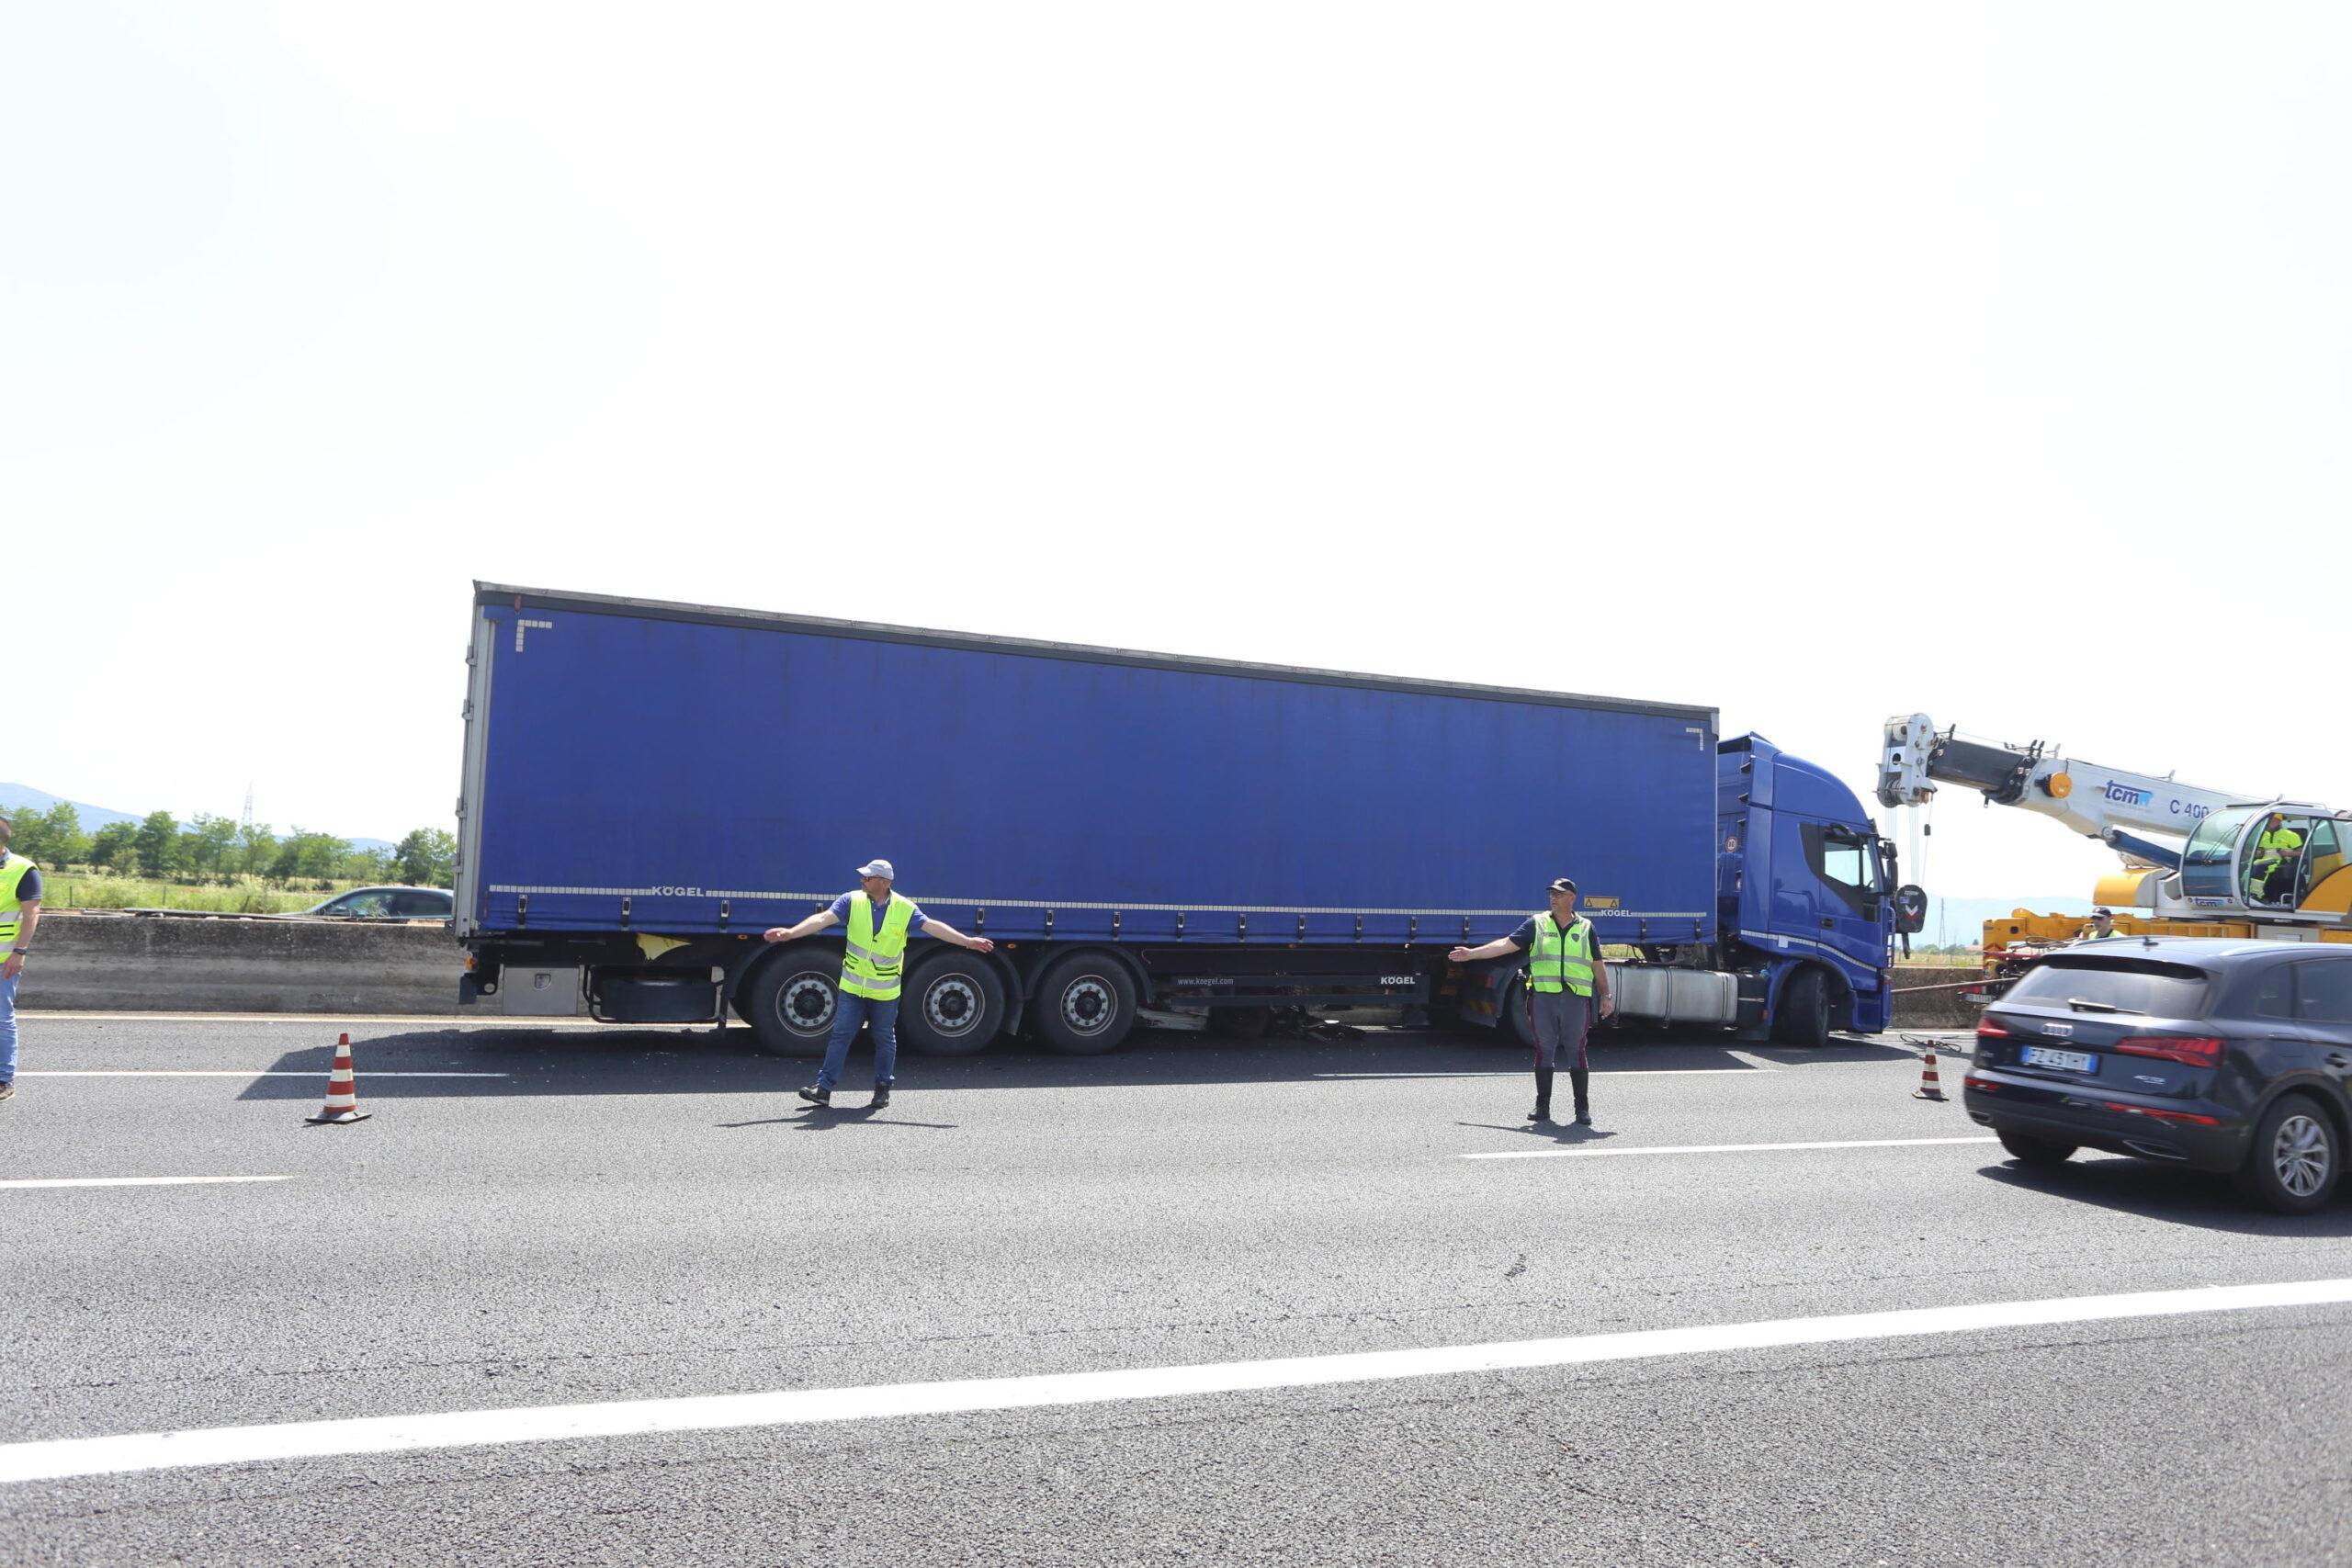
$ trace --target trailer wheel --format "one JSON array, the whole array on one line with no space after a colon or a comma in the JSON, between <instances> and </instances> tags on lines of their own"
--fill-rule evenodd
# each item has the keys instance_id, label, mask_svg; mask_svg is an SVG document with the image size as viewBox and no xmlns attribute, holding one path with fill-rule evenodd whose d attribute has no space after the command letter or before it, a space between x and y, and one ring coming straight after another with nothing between
<instances>
[{"instance_id":1,"label":"trailer wheel","mask_svg":"<svg viewBox=\"0 0 2352 1568\"><path fill-rule=\"evenodd\" d=\"M1522 1049L1532 1050L1536 1044L1530 1003L1531 995L1526 976L1515 976L1505 991L1502 1003L1501 1030L1508 1030L1508 1037Z\"/></svg>"},{"instance_id":2,"label":"trailer wheel","mask_svg":"<svg viewBox=\"0 0 2352 1568\"><path fill-rule=\"evenodd\" d=\"M967 1055L980 1051L1000 1033L1007 1015L1006 990L995 966L984 957L964 950L952 949L930 955L910 971L899 1013L900 1038L919 1054L939 1056Z\"/></svg>"},{"instance_id":3,"label":"trailer wheel","mask_svg":"<svg viewBox=\"0 0 2352 1568\"><path fill-rule=\"evenodd\" d=\"M1821 970L1808 966L1792 975L1783 990L1773 1033L1785 1043L1816 1050L1828 1044L1830 1027L1828 986Z\"/></svg>"},{"instance_id":4,"label":"trailer wheel","mask_svg":"<svg viewBox=\"0 0 2352 1568\"><path fill-rule=\"evenodd\" d=\"M1122 963L1107 954L1079 952L1056 961L1046 972L1036 990L1035 1027L1039 1037L1054 1050L1070 1055L1091 1055L1110 1051L1121 1043L1135 1024L1137 1002L1135 984Z\"/></svg>"},{"instance_id":5,"label":"trailer wheel","mask_svg":"<svg viewBox=\"0 0 2352 1568\"><path fill-rule=\"evenodd\" d=\"M771 1055L797 1057L822 1055L838 1010L837 982L840 971L838 951L829 946L786 949L761 964L740 993L740 1011L752 1027L760 1048Z\"/></svg>"}]
</instances>

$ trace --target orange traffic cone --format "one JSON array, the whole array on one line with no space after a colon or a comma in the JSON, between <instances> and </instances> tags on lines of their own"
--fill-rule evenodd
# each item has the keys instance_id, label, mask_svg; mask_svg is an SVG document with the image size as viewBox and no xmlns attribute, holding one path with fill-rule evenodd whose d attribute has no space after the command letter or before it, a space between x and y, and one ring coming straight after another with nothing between
<instances>
[{"instance_id":1,"label":"orange traffic cone","mask_svg":"<svg viewBox=\"0 0 2352 1568\"><path fill-rule=\"evenodd\" d=\"M368 1119L371 1113L358 1110L349 1037L346 1032L339 1036L323 1110L319 1115L306 1119L310 1123L344 1124Z\"/></svg>"},{"instance_id":2,"label":"orange traffic cone","mask_svg":"<svg viewBox=\"0 0 2352 1568\"><path fill-rule=\"evenodd\" d=\"M1920 1086L1915 1092L1915 1098L1934 1101L1944 1101L1948 1099L1940 1089L1934 1047L1929 1045L1923 1055L1922 1077Z\"/></svg>"}]
</instances>

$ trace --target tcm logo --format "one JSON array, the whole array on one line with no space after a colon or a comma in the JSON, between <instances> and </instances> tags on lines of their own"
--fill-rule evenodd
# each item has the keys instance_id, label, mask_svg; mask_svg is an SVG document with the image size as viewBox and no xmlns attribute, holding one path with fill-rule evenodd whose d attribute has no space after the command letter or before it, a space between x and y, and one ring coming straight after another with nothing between
<instances>
[{"instance_id":1,"label":"tcm logo","mask_svg":"<svg viewBox=\"0 0 2352 1568\"><path fill-rule=\"evenodd\" d=\"M2143 807L2152 801L2152 791L2130 788L2111 780L2107 783L2103 795L2105 798L2113 803Z\"/></svg>"}]
</instances>

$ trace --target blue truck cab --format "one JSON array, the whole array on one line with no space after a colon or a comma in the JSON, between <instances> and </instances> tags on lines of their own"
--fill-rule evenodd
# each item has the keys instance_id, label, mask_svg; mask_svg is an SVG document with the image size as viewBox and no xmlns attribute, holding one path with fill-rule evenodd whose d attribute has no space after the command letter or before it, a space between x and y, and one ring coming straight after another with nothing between
<instances>
[{"instance_id":1,"label":"blue truck cab","mask_svg":"<svg viewBox=\"0 0 2352 1568\"><path fill-rule=\"evenodd\" d=\"M1770 1035L1798 1043L1819 1043L1833 1029L1875 1033L1890 1023L1889 957L1895 934L1896 862L1892 843L1879 835L1853 791L1826 771L1752 734L1724 740L1718 747L1718 905L1724 963L1739 976L1739 1027L1750 1038Z\"/></svg>"}]
</instances>

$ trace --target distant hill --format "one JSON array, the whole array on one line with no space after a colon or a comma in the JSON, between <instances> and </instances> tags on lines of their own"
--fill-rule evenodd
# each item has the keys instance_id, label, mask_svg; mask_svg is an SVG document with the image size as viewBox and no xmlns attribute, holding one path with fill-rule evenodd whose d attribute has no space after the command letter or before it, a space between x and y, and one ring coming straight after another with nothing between
<instances>
[{"instance_id":1,"label":"distant hill","mask_svg":"<svg viewBox=\"0 0 2352 1568\"><path fill-rule=\"evenodd\" d=\"M27 785L0 782L0 807L32 807L47 811L64 798ZM94 834L98 829L118 822L138 823L143 819L145 813L128 813L72 800L83 830ZM347 840L356 851L391 850L393 843L375 839L351 839Z\"/></svg>"}]
</instances>

